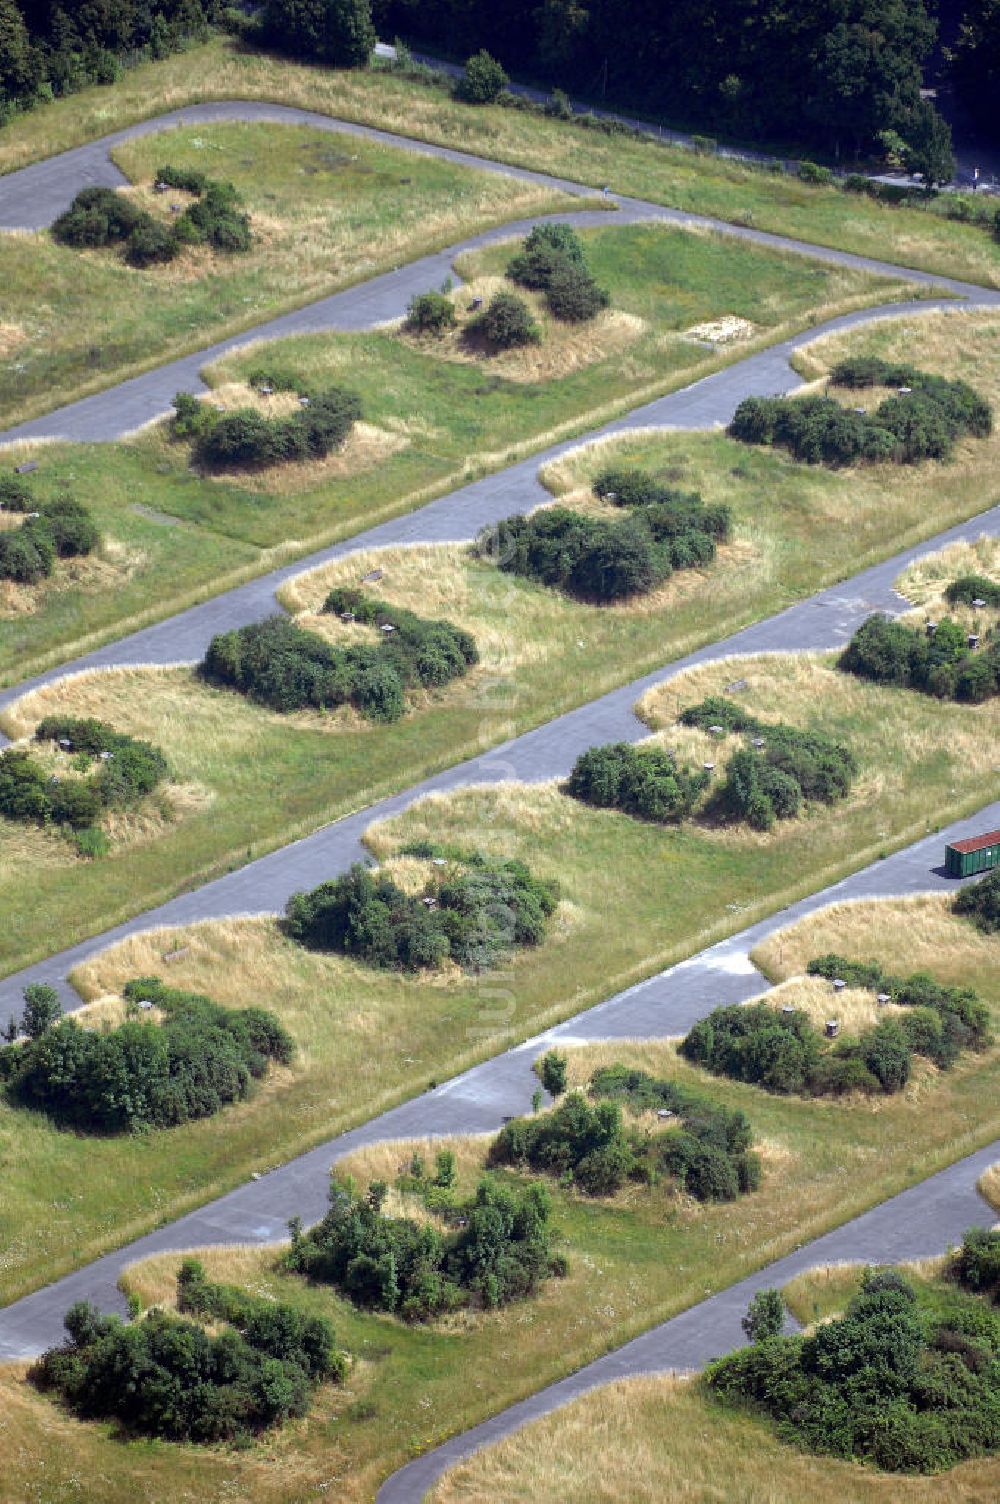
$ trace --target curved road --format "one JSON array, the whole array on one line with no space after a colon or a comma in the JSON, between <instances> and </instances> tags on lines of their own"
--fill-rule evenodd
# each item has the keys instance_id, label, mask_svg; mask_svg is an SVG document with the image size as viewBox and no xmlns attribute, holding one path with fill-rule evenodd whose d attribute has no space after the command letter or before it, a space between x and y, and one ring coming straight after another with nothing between
<instances>
[{"instance_id":1,"label":"curved road","mask_svg":"<svg viewBox=\"0 0 1000 1504\"><path fill-rule=\"evenodd\" d=\"M997 804L783 912L359 1128L0 1312L0 1355L22 1357L59 1337L62 1313L71 1300L87 1295L106 1307L121 1304L114 1283L124 1265L149 1253L216 1242L275 1240L294 1212L310 1220L323 1211L329 1164L361 1144L399 1137L496 1129L506 1114L527 1109L535 1082L529 1065L554 1039L649 1038L679 1032L718 1003L756 996L768 986L749 960L749 950L765 934L836 898L924 891L945 881L934 866L944 840L1000 821ZM871 609L900 610L891 582L910 559L952 538L1000 531L999 508L735 635L359 815L352 817L31 970L30 978L63 980L71 964L137 927L281 907L289 891L341 869L361 853L360 835L371 820L390 814L427 790L495 777L546 778L565 773L577 752L595 741L644 735L631 710L638 693L693 663L729 653L836 646ZM752 1290L824 1258L900 1258L937 1250L985 1211L968 1187L998 1152L994 1145L698 1307L414 1464L384 1485L384 1499L411 1499L456 1457L596 1383L624 1372L695 1366L739 1340L738 1319ZM314 562L378 542L424 541L429 537L469 537L480 524L544 499L537 486L538 457L387 526L404 532L377 530L326 552ZM787 387L789 351L820 331L813 330L611 425L612 429L654 422L696 427L724 420L743 394ZM123 137L163 127L157 120L2 180L0 222L19 223L29 202L50 220L84 181L115 181L107 147ZM213 609L242 622L273 608L275 574L103 651L124 654L104 662L156 662L196 654L217 626L208 626ZM36 422L67 435L78 422L84 437L112 437L117 422L134 428L138 411L164 411L155 372ZM518 170L278 107L222 105L178 112L183 119L301 119L503 172ZM708 225L743 238L899 276L899 268L626 201L625 213ZM340 297L339 319L368 296L367 322L400 313L405 272ZM1000 303L1000 294L914 273L905 276L984 303ZM0 983L0 1002L10 1004L27 975ZM391 313L371 315L382 298L396 300ZM517 173L559 186L574 187L536 174ZM302 560L279 576L297 573L310 563ZM289 319L315 316L316 304ZM214 353L190 357L196 368Z\"/></svg>"}]
</instances>

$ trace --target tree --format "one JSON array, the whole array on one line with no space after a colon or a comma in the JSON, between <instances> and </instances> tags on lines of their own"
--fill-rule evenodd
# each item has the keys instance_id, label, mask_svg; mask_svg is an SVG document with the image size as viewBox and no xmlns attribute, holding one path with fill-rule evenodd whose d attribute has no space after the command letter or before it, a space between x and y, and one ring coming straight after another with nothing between
<instances>
[{"instance_id":1,"label":"tree","mask_svg":"<svg viewBox=\"0 0 1000 1504\"><path fill-rule=\"evenodd\" d=\"M0 103L5 98L14 99L28 91L34 82L34 71L29 35L20 11L14 0L0 0Z\"/></svg>"},{"instance_id":2,"label":"tree","mask_svg":"<svg viewBox=\"0 0 1000 1504\"><path fill-rule=\"evenodd\" d=\"M920 100L912 112L904 131L905 148L904 163L910 173L921 178L928 192L951 181L955 172L956 164L952 146L951 128L927 100Z\"/></svg>"},{"instance_id":3,"label":"tree","mask_svg":"<svg viewBox=\"0 0 1000 1504\"><path fill-rule=\"evenodd\" d=\"M56 990L47 984L31 984L24 989L24 1008L21 1021L21 1030L32 1040L39 1038L62 1014L62 1008Z\"/></svg>"},{"instance_id":4,"label":"tree","mask_svg":"<svg viewBox=\"0 0 1000 1504\"><path fill-rule=\"evenodd\" d=\"M539 1063L539 1070L542 1083L545 1089L551 1096L557 1097L565 1092L567 1084L567 1057L551 1049L541 1059Z\"/></svg>"},{"instance_id":5,"label":"tree","mask_svg":"<svg viewBox=\"0 0 1000 1504\"><path fill-rule=\"evenodd\" d=\"M758 1343L780 1335L783 1327L785 1310L783 1299L776 1289L766 1289L755 1293L741 1322L744 1333L750 1342Z\"/></svg>"},{"instance_id":6,"label":"tree","mask_svg":"<svg viewBox=\"0 0 1000 1504\"><path fill-rule=\"evenodd\" d=\"M463 77L459 80L456 89L457 96L466 102L476 104L489 104L495 102L508 85L509 79L503 67L486 50L481 50L467 60Z\"/></svg>"},{"instance_id":7,"label":"tree","mask_svg":"<svg viewBox=\"0 0 1000 1504\"><path fill-rule=\"evenodd\" d=\"M371 10L371 0L267 0L261 23L261 31L266 40L286 52L345 68L366 66L374 49L376 37Z\"/></svg>"},{"instance_id":8,"label":"tree","mask_svg":"<svg viewBox=\"0 0 1000 1504\"><path fill-rule=\"evenodd\" d=\"M1000 97L1000 0L967 0L952 59L952 74L957 94L975 123L983 132L997 134L997 101Z\"/></svg>"}]
</instances>

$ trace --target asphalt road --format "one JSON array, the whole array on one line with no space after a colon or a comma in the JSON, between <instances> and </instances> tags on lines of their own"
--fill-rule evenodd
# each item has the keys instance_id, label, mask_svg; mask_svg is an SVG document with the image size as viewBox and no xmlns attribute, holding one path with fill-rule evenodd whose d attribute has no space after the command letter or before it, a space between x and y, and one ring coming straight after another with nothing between
<instances>
[{"instance_id":1,"label":"asphalt road","mask_svg":"<svg viewBox=\"0 0 1000 1504\"><path fill-rule=\"evenodd\" d=\"M496 1129L506 1115L527 1109L535 1083L530 1064L553 1040L660 1037L681 1031L720 1002L755 997L768 986L749 960L749 950L763 935L834 899L925 891L946 883L938 869L944 840L1000 822L1000 803L943 831L669 970L313 1151L0 1312L0 1356L33 1354L60 1336L62 1314L74 1298L90 1297L106 1308L122 1308L115 1281L126 1264L154 1252L221 1242L269 1242L281 1237L290 1214L313 1220L322 1213L330 1163L359 1145L390 1138ZM911 558L950 539L1000 531L1000 507L969 523L571 713L397 797L334 825L1 984L0 1017L13 1007L26 980L63 980L72 964L137 928L281 908L290 892L329 876L359 856L364 828L429 790L498 778L545 779L565 773L579 751L595 742L644 734L631 709L639 693L691 664L732 653L837 647L871 610L900 610L891 582ZM858 1257L893 1259L937 1251L986 1211L970 1185L997 1153L995 1145L905 1193L748 1281L738 1285L434 1453L386 1483L383 1498L412 1500L456 1457L592 1385L623 1373L696 1366L740 1340L738 1319L752 1291L822 1259ZM372 543L467 538L483 523L541 501L536 457L396 522L127 639L98 662L158 662L198 656L212 632L267 613L280 580L319 560ZM742 395L785 390L792 382L787 355L814 330L620 420L613 429L644 423L701 428L727 419ZM46 224L84 181L113 181L106 151L115 140L164 126L158 120L1 180L0 223L21 224L29 209ZM109 439L166 409L160 371L37 421L66 436ZM316 315L332 298L287 318L357 318L362 321L299 327L357 327L399 314L408 296L405 271L345 294L335 314ZM178 112L184 120L295 118L505 172L506 167L274 106L223 105ZM625 213L701 224L750 240L898 276L898 268L626 201ZM908 272L907 276L983 303L1000 302L1000 294ZM278 319L264 329L274 333L297 332ZM194 375L215 350L191 358ZM179 385L175 366L167 382L170 396ZM434 275L424 263L419 286Z\"/></svg>"}]
</instances>

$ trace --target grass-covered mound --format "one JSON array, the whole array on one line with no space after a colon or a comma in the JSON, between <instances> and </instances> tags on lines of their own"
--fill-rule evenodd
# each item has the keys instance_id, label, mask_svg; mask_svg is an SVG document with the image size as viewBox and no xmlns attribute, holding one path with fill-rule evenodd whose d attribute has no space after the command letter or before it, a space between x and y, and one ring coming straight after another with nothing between
<instances>
[{"instance_id":1,"label":"grass-covered mound","mask_svg":"<svg viewBox=\"0 0 1000 1504\"><path fill-rule=\"evenodd\" d=\"M896 385L899 394L885 398L873 412L849 410L829 396L799 398L777 397L749 397L740 402L728 429L730 435L743 443L784 447L799 461L831 465L892 461L902 464L949 457L958 439L966 434L985 439L992 431L991 405L964 380L952 380L874 356L860 356L841 361L830 371L830 385L851 389Z\"/></svg>"},{"instance_id":2,"label":"grass-covered mound","mask_svg":"<svg viewBox=\"0 0 1000 1504\"><path fill-rule=\"evenodd\" d=\"M1000 933L1000 867L996 867L976 883L966 886L956 895L953 905L954 912L970 921L982 932L989 935Z\"/></svg>"},{"instance_id":3,"label":"grass-covered mound","mask_svg":"<svg viewBox=\"0 0 1000 1504\"><path fill-rule=\"evenodd\" d=\"M178 1306L228 1329L213 1334L200 1323L155 1310L128 1326L81 1300L65 1316L68 1341L46 1351L30 1374L38 1388L57 1394L80 1418L115 1421L125 1436L140 1435L185 1442L247 1441L251 1436L308 1413L314 1391L321 1383L343 1379L347 1369L347 1356L336 1348L334 1328L323 1316L305 1316L294 1306L265 1300L238 1289L208 1281L196 1260L185 1260L177 1277Z\"/></svg>"},{"instance_id":4,"label":"grass-covered mound","mask_svg":"<svg viewBox=\"0 0 1000 1504\"><path fill-rule=\"evenodd\" d=\"M29 484L15 474L0 476L0 512L24 515L24 521L16 528L0 531L0 580L9 580L19 584L35 584L52 574L56 559L89 555L99 545L100 533L88 508L66 493L43 501L35 498Z\"/></svg>"},{"instance_id":5,"label":"grass-covered mound","mask_svg":"<svg viewBox=\"0 0 1000 1504\"><path fill-rule=\"evenodd\" d=\"M534 877L524 862L494 861L473 853L455 860L437 857L440 866L418 895L406 892L389 876L356 863L348 873L288 899L284 927L291 938L311 948L340 952L379 969L417 971L436 967L449 958L468 971L488 970L516 947L538 945L545 936L546 921L554 911L558 897L556 884Z\"/></svg>"},{"instance_id":6,"label":"grass-covered mound","mask_svg":"<svg viewBox=\"0 0 1000 1504\"><path fill-rule=\"evenodd\" d=\"M657 1079L646 1072L612 1064L593 1073L589 1094L598 1101L592 1107L581 1092L570 1093L551 1113L511 1120L490 1146L488 1163L541 1171L590 1195L612 1195L629 1180L652 1185L664 1174L674 1178L680 1188L700 1201L729 1201L760 1186L760 1158L751 1150L752 1130L743 1112L729 1110L670 1081ZM655 1133L625 1124L622 1105L635 1111L654 1110L679 1121Z\"/></svg>"},{"instance_id":7,"label":"grass-covered mound","mask_svg":"<svg viewBox=\"0 0 1000 1504\"><path fill-rule=\"evenodd\" d=\"M122 988L128 1016L115 1028L99 1030L83 1028L72 1018L59 1019L57 1007L40 1010L32 988L21 1023L27 1039L0 1048L0 1076L10 1103L42 1112L60 1124L91 1133L122 1133L144 1128L165 1128L214 1114L249 1094L254 1080L265 1076L272 1062L290 1063L295 1050L290 1036L273 1014L257 1006L238 1009L224 1007L201 995L165 986L157 977L134 978ZM161 1022L142 1018L142 1005L158 1010Z\"/></svg>"},{"instance_id":8,"label":"grass-covered mound","mask_svg":"<svg viewBox=\"0 0 1000 1504\"><path fill-rule=\"evenodd\" d=\"M871 1269L844 1313L805 1336L770 1337L709 1365L703 1380L710 1394L723 1402L768 1416L782 1439L816 1453L848 1458L892 1472L933 1472L997 1450L1000 1440L1000 1317L979 1300L954 1290L915 1287L895 1271Z\"/></svg>"},{"instance_id":9,"label":"grass-covered mound","mask_svg":"<svg viewBox=\"0 0 1000 1504\"><path fill-rule=\"evenodd\" d=\"M368 719L385 722L398 721L405 708L405 692L408 686L437 687L464 672L478 660L473 637L447 622L426 620L409 611L389 607L354 590L336 590L328 596L324 609L379 628L382 641L337 647L279 615L213 637L200 670L207 680L236 689L256 702L283 713L306 708L329 709L348 703Z\"/></svg>"},{"instance_id":10,"label":"grass-covered mound","mask_svg":"<svg viewBox=\"0 0 1000 1504\"><path fill-rule=\"evenodd\" d=\"M706 564L714 560L717 543L728 538L732 519L725 505L706 507L699 495L656 485L647 476L632 480L633 472L611 471L598 478L593 490L602 499L635 511L620 521L583 514L561 506L548 507L529 516L517 514L480 533L473 553L496 563L500 568L565 592L586 601L608 602L647 592L666 581L674 571Z\"/></svg>"},{"instance_id":11,"label":"grass-covered mound","mask_svg":"<svg viewBox=\"0 0 1000 1504\"><path fill-rule=\"evenodd\" d=\"M50 715L38 723L34 735L36 743L45 744L52 755L43 763L24 747L13 747L0 752L0 814L10 819L65 829L72 833L82 855L103 855L108 844L97 824L108 810L133 808L170 774L166 758L157 746L118 731L98 719Z\"/></svg>"},{"instance_id":12,"label":"grass-covered mound","mask_svg":"<svg viewBox=\"0 0 1000 1504\"><path fill-rule=\"evenodd\" d=\"M339 387L302 391L304 383L296 382L294 388L300 392L299 409L285 416L268 416L251 406L220 413L214 406L183 392L175 395L172 431L177 438L191 441L194 461L208 470L256 469L287 463L320 459L341 447L363 410L357 394Z\"/></svg>"},{"instance_id":13,"label":"grass-covered mound","mask_svg":"<svg viewBox=\"0 0 1000 1504\"><path fill-rule=\"evenodd\" d=\"M550 1247L550 1201L542 1185L531 1185L519 1192L485 1176L469 1201L436 1196L433 1205L443 1227L431 1221L385 1215L382 1210L389 1186L383 1181L371 1183L365 1196L356 1195L351 1185L331 1184L329 1209L323 1220L305 1234L293 1223L287 1266L318 1282L332 1284L358 1305L397 1314L407 1321L423 1320L470 1305L492 1309L531 1296L550 1275L565 1273L565 1261Z\"/></svg>"},{"instance_id":14,"label":"grass-covered mound","mask_svg":"<svg viewBox=\"0 0 1000 1504\"><path fill-rule=\"evenodd\" d=\"M165 190L171 187L195 196L195 200L171 223L160 220L121 193L108 187L88 186L80 190L70 207L54 221L51 232L58 243L80 249L119 246L125 259L133 266L144 267L173 261L185 246L202 244L226 253L247 252L252 242L250 219L241 209L241 197L233 183L212 181L201 172L168 166L158 168L155 182Z\"/></svg>"},{"instance_id":15,"label":"grass-covered mound","mask_svg":"<svg viewBox=\"0 0 1000 1504\"><path fill-rule=\"evenodd\" d=\"M876 613L861 624L839 658L840 669L878 683L919 690L938 698L980 703L1000 693L1000 637L993 630L986 631L982 645L950 617L923 631Z\"/></svg>"},{"instance_id":16,"label":"grass-covered mound","mask_svg":"<svg viewBox=\"0 0 1000 1504\"><path fill-rule=\"evenodd\" d=\"M972 989L946 986L924 972L902 977L886 972L876 963L856 963L832 952L808 962L807 973L870 991L895 1006L893 1012L856 1039L820 1036L807 1013L788 1004L780 1010L766 1003L720 1007L692 1027L679 1048L685 1059L716 1074L758 1085L772 1092L812 1095L839 1095L854 1091L891 1094L902 1089L910 1078L915 1053L928 1058L941 1070L952 1067L963 1050L985 1050L992 1040L988 1008ZM831 998L830 1018L837 1020L836 1000Z\"/></svg>"}]
</instances>

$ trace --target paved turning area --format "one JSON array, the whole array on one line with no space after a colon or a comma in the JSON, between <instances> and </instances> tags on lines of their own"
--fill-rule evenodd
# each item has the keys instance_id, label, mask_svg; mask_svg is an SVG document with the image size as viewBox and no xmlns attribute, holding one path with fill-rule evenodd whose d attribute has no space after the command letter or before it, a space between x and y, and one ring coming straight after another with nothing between
<instances>
[{"instance_id":1,"label":"paved turning area","mask_svg":"<svg viewBox=\"0 0 1000 1504\"><path fill-rule=\"evenodd\" d=\"M749 958L763 937L834 901L953 888L940 867L945 842L1000 823L999 802L796 904L551 1029L0 1311L0 1357L29 1357L61 1337L63 1312L74 1299L90 1298L106 1309L124 1309L116 1284L123 1267L153 1253L228 1242L270 1243L283 1237L288 1216L321 1216L331 1164L355 1148L390 1138L495 1131L507 1116L528 1110L536 1080L530 1066L551 1044L678 1035L719 1003L746 1001L769 987ZM9 1016L28 980L51 980L78 1006L64 979L72 965L138 928L280 909L291 892L329 877L363 855L362 834L371 821L394 813L425 792L503 778L544 779L565 775L579 751L597 742L645 735L632 706L642 691L695 663L738 653L836 648L873 609L896 613L906 607L891 585L910 560L955 539L1000 532L1000 506L855 577L400 794L0 983L0 1019ZM941 1172L409 1465L384 1484L380 1501L414 1500L454 1461L596 1385L624 1375L693 1368L742 1341L739 1320L752 1293L824 1260L894 1260L939 1252L988 1211L974 1189L976 1177L1000 1155L1000 1142ZM55 670L30 685L87 667L194 660L214 633L256 619L275 609L274 589L304 568L378 544L467 540L483 525L548 498L536 477L539 465L596 434L552 449L395 520ZM46 436L108 441L166 412L177 388L201 389L199 371L209 360L249 340L324 329L359 329L401 315L411 294L446 275L456 252L525 230L526 225L509 225L298 311L0 436L0 443ZM0 228L40 228L50 223L85 183L121 184L108 152L119 141L177 124L237 119L288 122L343 132L581 193L581 186L299 110L229 101L185 108L0 179ZM726 422L743 396L787 391L798 383L788 359L796 348L826 331L930 306L922 303L867 310L809 330L609 424L600 434L640 425L697 429ZM595 211L555 216L582 225L655 220L706 227L746 240L920 283L972 305L1000 305L1000 293L625 198L614 221ZM31 686L26 682L0 696L5 705Z\"/></svg>"}]
</instances>

